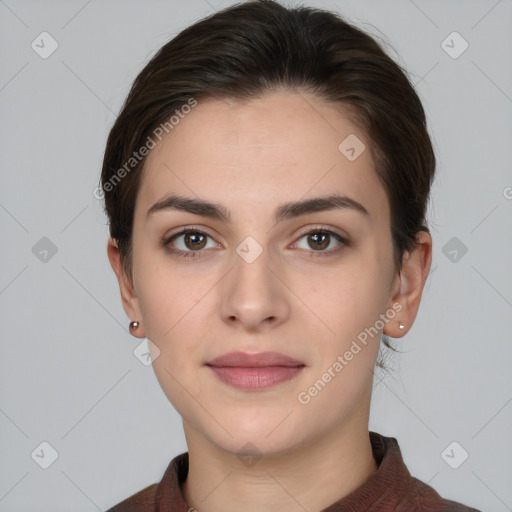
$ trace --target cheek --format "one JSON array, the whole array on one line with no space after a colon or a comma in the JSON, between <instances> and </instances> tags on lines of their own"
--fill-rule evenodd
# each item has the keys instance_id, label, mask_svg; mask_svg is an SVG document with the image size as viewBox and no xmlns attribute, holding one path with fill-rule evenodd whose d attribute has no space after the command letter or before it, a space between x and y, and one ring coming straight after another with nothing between
<instances>
[{"instance_id":1,"label":"cheek","mask_svg":"<svg viewBox=\"0 0 512 512\"><path fill-rule=\"evenodd\" d=\"M380 345L380 329L374 329L380 313L384 313L388 299L384 286L386 273L382 266L373 256L364 257L364 253L359 253L336 272L332 272L329 279L315 286L307 296L311 309L315 310L329 330L322 328L325 335L317 337L318 362L303 391L312 400L307 406L308 417L314 418L321 414L327 422L347 413L347 408L352 409L364 402L363 397L370 393L373 372ZM314 397L307 391L312 387L311 392L318 394Z\"/></svg>"},{"instance_id":2,"label":"cheek","mask_svg":"<svg viewBox=\"0 0 512 512\"><path fill-rule=\"evenodd\" d=\"M323 321L327 338L335 338L342 343L353 338L362 330L374 324L380 313L384 312L388 299L386 292L386 272L374 258L365 258L363 253L358 252L336 268L334 267L323 275L313 276L296 284L297 295L304 297L309 309Z\"/></svg>"},{"instance_id":3,"label":"cheek","mask_svg":"<svg viewBox=\"0 0 512 512\"><path fill-rule=\"evenodd\" d=\"M200 393L193 373L199 364L201 342L204 338L205 327L201 322L202 306L201 297L208 289L208 282L201 286L197 283L185 278L169 265L155 265L156 258L152 258L146 265L141 257L138 293L141 312L145 325L147 338L151 341L151 355L153 370L162 389L169 400L180 414L185 415L190 406L190 396L196 396Z\"/></svg>"},{"instance_id":4,"label":"cheek","mask_svg":"<svg viewBox=\"0 0 512 512\"><path fill-rule=\"evenodd\" d=\"M155 362L155 372L162 364L171 371L181 373L192 366L200 356L198 348L205 337L205 333L212 332L211 326L207 325L212 313L207 311L209 304L207 295L216 282L215 275L198 275L190 270L184 271L182 267L173 264L155 253L141 251L136 269L137 289L139 304L147 335L160 351L160 355Z\"/></svg>"},{"instance_id":5,"label":"cheek","mask_svg":"<svg viewBox=\"0 0 512 512\"><path fill-rule=\"evenodd\" d=\"M142 248L134 254L134 275L139 304L144 321L148 337L158 342L164 341L167 337L171 336L175 326L198 300L197 296L199 283L184 279L177 268L168 262L163 251L146 249Z\"/></svg>"},{"instance_id":6,"label":"cheek","mask_svg":"<svg viewBox=\"0 0 512 512\"><path fill-rule=\"evenodd\" d=\"M298 399L299 407L307 411L306 422L310 428L315 428L314 421L320 417L326 426L336 422L340 417L348 415L367 401L371 391L372 378L380 344L380 331L372 329L385 307L385 295L380 291L379 272L374 269L366 268L366 272L342 275L322 293L320 287L309 295L317 300L314 306L322 319L334 334L324 329L327 335L316 337L318 360L300 391L307 404Z\"/></svg>"}]
</instances>

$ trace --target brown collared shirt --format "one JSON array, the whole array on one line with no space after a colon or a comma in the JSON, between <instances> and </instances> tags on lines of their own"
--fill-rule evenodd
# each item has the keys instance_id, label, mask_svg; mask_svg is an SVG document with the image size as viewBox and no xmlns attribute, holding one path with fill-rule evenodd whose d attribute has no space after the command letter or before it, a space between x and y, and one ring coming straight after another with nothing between
<instances>
[{"instance_id":1,"label":"brown collared shirt","mask_svg":"<svg viewBox=\"0 0 512 512\"><path fill-rule=\"evenodd\" d=\"M383 436L374 432L369 432L373 453L379 468L362 485L346 496L319 512L482 512L474 508L443 498L431 487L411 476L403 460L399 446L395 438ZM161 481L145 488L111 508L106 512L188 512L193 509L185 502L180 486L186 479L188 472L188 451L173 458L167 468Z\"/></svg>"}]
</instances>

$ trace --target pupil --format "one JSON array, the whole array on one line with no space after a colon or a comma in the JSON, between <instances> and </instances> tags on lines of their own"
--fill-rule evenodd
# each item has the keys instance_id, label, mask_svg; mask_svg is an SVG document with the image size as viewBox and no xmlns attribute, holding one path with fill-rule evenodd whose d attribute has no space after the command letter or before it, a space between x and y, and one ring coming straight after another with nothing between
<instances>
[{"instance_id":1,"label":"pupil","mask_svg":"<svg viewBox=\"0 0 512 512\"><path fill-rule=\"evenodd\" d=\"M187 243L191 241L192 241L191 245L196 247L196 248L201 244L201 240L197 240L202 237L203 237L203 235L195 233L196 234L188 234L186 235L186 239Z\"/></svg>"},{"instance_id":2,"label":"pupil","mask_svg":"<svg viewBox=\"0 0 512 512\"><path fill-rule=\"evenodd\" d=\"M322 245L321 246L320 248L325 248L327 244L325 242L326 239L328 239L328 234L316 233L312 235L311 235L314 239L315 240L315 244L317 244L316 248L319 248L319 242ZM323 242L321 242L318 241L318 237L323 237Z\"/></svg>"}]
</instances>

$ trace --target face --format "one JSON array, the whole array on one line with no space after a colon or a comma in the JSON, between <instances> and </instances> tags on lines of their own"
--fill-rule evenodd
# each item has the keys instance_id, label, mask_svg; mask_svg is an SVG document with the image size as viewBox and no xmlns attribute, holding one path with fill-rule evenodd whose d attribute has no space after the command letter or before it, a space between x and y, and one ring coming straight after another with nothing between
<instances>
[{"instance_id":1,"label":"face","mask_svg":"<svg viewBox=\"0 0 512 512\"><path fill-rule=\"evenodd\" d=\"M127 312L141 322L152 347L153 366L162 389L182 417L187 438L196 436L223 450L236 454L248 441L265 454L280 454L332 434L367 426L373 371L384 324L397 322L393 308L400 284L393 266L389 201L375 172L366 136L333 106L312 95L280 91L244 104L232 101L202 100L148 155L136 203L133 233L133 288ZM218 357L231 352L257 353L276 352L294 359L303 366L266 370L214 369L206 364ZM213 203L213 207L193 212L164 202L170 195ZM341 196L334 206L308 200ZM306 208L282 208L301 201ZM268 387L266 379L284 379Z\"/></svg>"}]
</instances>

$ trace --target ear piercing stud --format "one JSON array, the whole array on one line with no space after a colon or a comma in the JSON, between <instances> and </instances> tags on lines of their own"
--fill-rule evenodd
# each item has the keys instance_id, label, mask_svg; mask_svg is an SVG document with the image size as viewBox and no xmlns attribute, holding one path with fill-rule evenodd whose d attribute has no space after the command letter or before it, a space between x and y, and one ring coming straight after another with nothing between
<instances>
[{"instance_id":1,"label":"ear piercing stud","mask_svg":"<svg viewBox=\"0 0 512 512\"><path fill-rule=\"evenodd\" d=\"M136 321L132 321L131 323L130 321L129 328L131 332L136 331L140 325L140 322ZM403 324L399 321L399 329L401 330L405 328L405 325Z\"/></svg>"}]
</instances>

